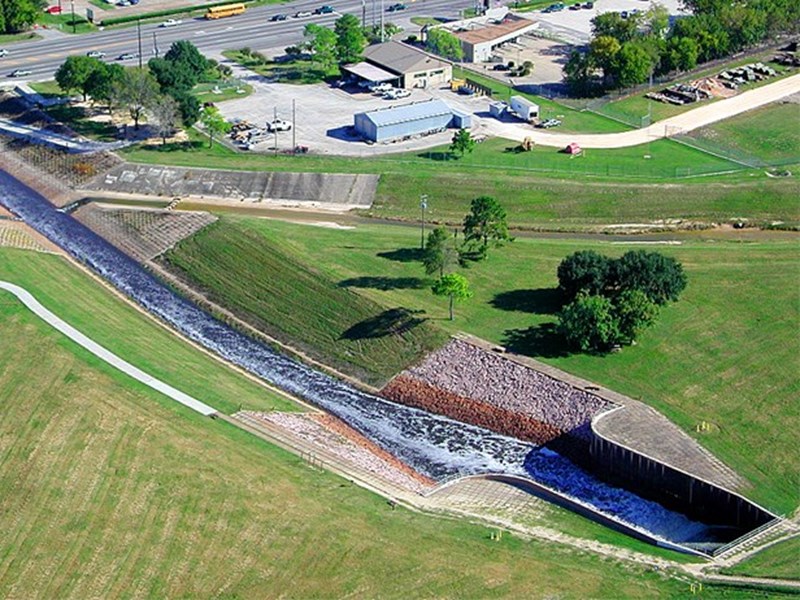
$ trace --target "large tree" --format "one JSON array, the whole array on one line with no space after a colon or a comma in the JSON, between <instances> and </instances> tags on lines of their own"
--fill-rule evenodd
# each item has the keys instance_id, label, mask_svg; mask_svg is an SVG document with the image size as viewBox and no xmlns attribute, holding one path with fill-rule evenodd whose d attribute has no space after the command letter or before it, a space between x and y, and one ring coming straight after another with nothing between
<instances>
[{"instance_id":1,"label":"large tree","mask_svg":"<svg viewBox=\"0 0 800 600\"><path fill-rule=\"evenodd\" d=\"M202 55L196 46L187 40L181 40L173 43L170 48L164 56L164 60L183 67L193 73L196 79L195 83L202 80L212 63Z\"/></svg>"},{"instance_id":2,"label":"large tree","mask_svg":"<svg viewBox=\"0 0 800 600\"><path fill-rule=\"evenodd\" d=\"M47 7L47 3L41 0L0 0L0 32L7 33L16 33L28 29L34 22L43 9Z\"/></svg>"},{"instance_id":3,"label":"large tree","mask_svg":"<svg viewBox=\"0 0 800 600\"><path fill-rule=\"evenodd\" d=\"M68 57L55 73L55 79L61 89L68 92L73 91L80 91L83 95L84 102L86 100L89 92L89 83L92 73L97 70L105 67L104 63L99 59L81 55Z\"/></svg>"},{"instance_id":4,"label":"large tree","mask_svg":"<svg viewBox=\"0 0 800 600\"><path fill-rule=\"evenodd\" d=\"M591 250L584 250L576 252L562 260L557 269L557 275L560 289L565 296L566 302L571 302L580 292L592 295L604 293L609 283L611 264L610 258Z\"/></svg>"},{"instance_id":5,"label":"large tree","mask_svg":"<svg viewBox=\"0 0 800 600\"><path fill-rule=\"evenodd\" d=\"M640 333L654 322L659 313L659 307L643 292L639 290L625 290L613 300L613 310L616 320L620 343L632 344Z\"/></svg>"},{"instance_id":6,"label":"large tree","mask_svg":"<svg viewBox=\"0 0 800 600\"><path fill-rule=\"evenodd\" d=\"M308 43L312 53L312 61L318 64L326 72L330 71L336 61L337 43L337 39L336 35L331 29L315 24L307 24L304 30L304 36L309 39Z\"/></svg>"},{"instance_id":7,"label":"large tree","mask_svg":"<svg viewBox=\"0 0 800 600\"><path fill-rule=\"evenodd\" d=\"M570 345L584 351L605 351L618 341L620 337L617 321L611 301L603 296L582 294L563 308L559 316L559 330Z\"/></svg>"},{"instance_id":8,"label":"large tree","mask_svg":"<svg viewBox=\"0 0 800 600\"><path fill-rule=\"evenodd\" d=\"M642 45L635 42L630 42L623 44L620 50L615 56L614 65L616 83L620 87L630 87L647 81L650 74L654 68L654 64L651 56Z\"/></svg>"},{"instance_id":9,"label":"large tree","mask_svg":"<svg viewBox=\"0 0 800 600\"><path fill-rule=\"evenodd\" d=\"M460 61L463 57L463 51L459 39L450 32L443 29L431 29L427 31L426 48L433 53L448 59L456 61Z\"/></svg>"},{"instance_id":10,"label":"large tree","mask_svg":"<svg viewBox=\"0 0 800 600\"><path fill-rule=\"evenodd\" d=\"M335 50L336 48L336 56L339 64L346 64L355 63L361 60L366 41L359 19L354 14L345 14L336 20L334 29L336 37Z\"/></svg>"},{"instance_id":11,"label":"large tree","mask_svg":"<svg viewBox=\"0 0 800 600\"><path fill-rule=\"evenodd\" d=\"M117 104L127 107L130 116L134 122L134 129L138 130L140 121L146 110L158 95L158 85L155 79L145 69L134 68L125 70L125 74L115 87L113 93Z\"/></svg>"},{"instance_id":12,"label":"large tree","mask_svg":"<svg viewBox=\"0 0 800 600\"><path fill-rule=\"evenodd\" d=\"M469 287L468 280L463 276L457 273L452 273L441 276L431 288L434 295L448 297L449 299L449 319L454 321L454 301L470 298L473 294Z\"/></svg>"},{"instance_id":13,"label":"large tree","mask_svg":"<svg viewBox=\"0 0 800 600\"><path fill-rule=\"evenodd\" d=\"M162 139L162 145L166 145L166 138L174 132L177 127L179 120L179 109L178 104L174 98L165 94L158 94L147 108L147 113L150 121L154 126L157 132Z\"/></svg>"},{"instance_id":14,"label":"large tree","mask_svg":"<svg viewBox=\"0 0 800 600\"><path fill-rule=\"evenodd\" d=\"M91 72L86 82L85 87L88 94L94 101L105 103L110 114L114 111L116 98L114 90L125 75L125 68L118 64L110 64L101 62L99 66Z\"/></svg>"},{"instance_id":15,"label":"large tree","mask_svg":"<svg viewBox=\"0 0 800 600\"><path fill-rule=\"evenodd\" d=\"M508 232L507 217L506 211L494 197L481 196L472 200L470 213L464 218L463 230L466 242L479 242L481 250L484 254L491 240L498 245L511 239Z\"/></svg>"},{"instance_id":16,"label":"large tree","mask_svg":"<svg viewBox=\"0 0 800 600\"><path fill-rule=\"evenodd\" d=\"M673 258L665 256L657 252L650 252L643 250L628 251L613 263L613 275L618 291L633 290L639 290L646 294L653 302L660 305L672 301L676 301L687 284L687 278L681 264Z\"/></svg>"},{"instance_id":17,"label":"large tree","mask_svg":"<svg viewBox=\"0 0 800 600\"><path fill-rule=\"evenodd\" d=\"M449 234L446 228L442 227L437 227L429 233L425 247L422 255L422 263L427 274L431 275L435 273L442 277L448 269L458 263L459 257L455 236Z\"/></svg>"}]
</instances>

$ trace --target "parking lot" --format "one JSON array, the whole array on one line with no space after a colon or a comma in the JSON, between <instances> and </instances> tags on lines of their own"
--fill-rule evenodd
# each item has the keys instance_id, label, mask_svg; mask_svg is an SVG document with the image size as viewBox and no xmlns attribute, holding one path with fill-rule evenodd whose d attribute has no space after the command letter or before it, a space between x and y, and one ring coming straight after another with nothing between
<instances>
[{"instance_id":1,"label":"parking lot","mask_svg":"<svg viewBox=\"0 0 800 600\"><path fill-rule=\"evenodd\" d=\"M294 123L293 131L277 133L277 152L289 151L296 145L307 146L311 153L361 156L422 149L449 143L453 134L452 130L403 142L369 145L352 133L353 117L355 113L428 100L432 98L441 98L452 108L471 113L486 113L489 99L463 96L447 89L414 89L409 97L398 100L386 100L365 90L353 92L335 88L325 84L299 85L268 83L260 76L230 63L238 78L254 87L254 93L246 98L220 103L219 109L228 121L246 120L260 127L277 117ZM255 149L260 152L275 152L275 136L270 136ZM480 134L484 127L480 119L473 117L473 135Z\"/></svg>"}]
</instances>

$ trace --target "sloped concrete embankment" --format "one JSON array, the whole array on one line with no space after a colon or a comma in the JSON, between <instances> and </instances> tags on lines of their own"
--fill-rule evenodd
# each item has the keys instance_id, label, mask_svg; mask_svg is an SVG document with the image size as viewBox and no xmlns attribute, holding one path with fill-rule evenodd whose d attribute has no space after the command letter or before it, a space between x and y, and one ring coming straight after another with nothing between
<instances>
[{"instance_id":1,"label":"sloped concrete embankment","mask_svg":"<svg viewBox=\"0 0 800 600\"><path fill-rule=\"evenodd\" d=\"M355 208L369 208L373 203L378 182L378 175L328 173L253 172L138 165L128 163L119 165L90 182L83 188L87 191L138 196L151 196L209 201L263 203L278 206L317 208L329 210L347 210Z\"/></svg>"}]
</instances>

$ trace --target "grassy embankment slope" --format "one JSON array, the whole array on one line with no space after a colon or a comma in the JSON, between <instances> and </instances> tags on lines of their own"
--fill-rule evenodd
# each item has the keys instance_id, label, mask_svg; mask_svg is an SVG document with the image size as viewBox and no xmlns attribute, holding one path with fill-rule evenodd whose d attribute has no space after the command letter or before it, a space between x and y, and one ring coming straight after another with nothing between
<instances>
[{"instance_id":1,"label":"grassy embankment slope","mask_svg":"<svg viewBox=\"0 0 800 600\"><path fill-rule=\"evenodd\" d=\"M258 279L280 281L279 295L304 298L301 321L307 329L300 341L326 338L334 343L318 348L325 360L335 360L345 346L321 315L342 313L342 306L329 295L304 294L310 276L326 287L345 286L371 301L376 315L386 308L400 306L419 311L445 331L468 331L650 403L691 433L702 420L713 423L712 432L699 435L699 441L754 484L744 493L779 513L795 509L800 480L797 432L800 418L792 400L800 390L797 376L800 347L795 333L800 311L796 282L800 249L788 233L775 242L723 242L689 237L683 246L658 249L683 262L690 284L679 302L664 309L656 325L645 333L637 346L606 356L569 354L552 328L559 308L555 272L560 259L576 250L590 248L615 256L633 247L593 241L518 239L464 272L475 291L475 297L456 307L456 322L446 321L446 302L431 295L422 268L413 260L420 236L415 228L366 226L347 232L254 219L224 218L211 233L193 237L167 256L203 287L283 332L284 339L293 339L298 315L288 319L280 312L285 301L250 293ZM394 346L372 346L368 360L395 370L408 358L385 353ZM272 254L283 257L261 274L262 260L252 258ZM236 255L219 263L222 248L240 242ZM390 335L393 344L407 341ZM299 265L305 265L301 276L295 277Z\"/></svg>"},{"instance_id":2,"label":"grassy embankment slope","mask_svg":"<svg viewBox=\"0 0 800 600\"><path fill-rule=\"evenodd\" d=\"M491 542L488 528L456 520L440 520L401 509L392 511L383 500L323 471L310 470L303 461L223 422L203 418L99 362L30 313L9 293L0 292L0 339L9 351L0 353L0 453L0 488L14 491L0 496L0 525L5 539L0 552L0 595L26 598L45 597L74 598L128 596L194 597L200 595L252 598L290 594L299 597L379 596L384 597L541 597L557 594L564 597L634 598L678 595L687 591L687 581L632 565L616 563L554 545L508 536ZM182 341L169 345L144 318L58 257L0 249L0 276L26 286L57 313L107 344L109 335L129 338L123 351L130 358L139 346L155 348L166 343L165 356L174 353L187 371L179 378L184 383L209 371L199 384L218 392L225 377L197 351L181 352ZM746 598L753 593L707 586L706 597ZM229 390L243 398L249 384L240 382L241 388ZM96 325L82 312L96 309Z\"/></svg>"},{"instance_id":3,"label":"grassy embankment slope","mask_svg":"<svg viewBox=\"0 0 800 600\"><path fill-rule=\"evenodd\" d=\"M758 553L747 560L724 571L726 574L756 577L793 579L800 580L800 537L796 537L789 540L781 542Z\"/></svg>"},{"instance_id":4,"label":"grassy embankment slope","mask_svg":"<svg viewBox=\"0 0 800 600\"><path fill-rule=\"evenodd\" d=\"M146 372L226 413L233 413L240 407L257 410L297 410L297 405L283 396L251 380L191 346L160 325L103 288L92 278L75 268L68 267L64 258L4 248L0 248L0 278L28 289L46 307L88 336ZM88 361L93 364L99 360L92 357Z\"/></svg>"}]
</instances>

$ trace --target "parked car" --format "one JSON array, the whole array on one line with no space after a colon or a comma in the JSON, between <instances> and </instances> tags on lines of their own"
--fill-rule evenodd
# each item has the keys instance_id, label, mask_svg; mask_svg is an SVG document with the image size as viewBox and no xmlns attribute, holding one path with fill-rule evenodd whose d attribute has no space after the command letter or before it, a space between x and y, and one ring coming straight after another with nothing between
<instances>
[{"instance_id":1,"label":"parked car","mask_svg":"<svg viewBox=\"0 0 800 600\"><path fill-rule=\"evenodd\" d=\"M9 51L7 49L3 48L1 49L0 50L0 58L3 57L7 56L9 53Z\"/></svg>"},{"instance_id":2,"label":"parked car","mask_svg":"<svg viewBox=\"0 0 800 600\"><path fill-rule=\"evenodd\" d=\"M277 14L272 16L269 20L273 22L282 21L283 21L287 20L288 16L285 14Z\"/></svg>"},{"instance_id":3,"label":"parked car","mask_svg":"<svg viewBox=\"0 0 800 600\"><path fill-rule=\"evenodd\" d=\"M401 3L396 3L391 5L387 8L388 13L389 12L396 12L404 10L407 8L405 4Z\"/></svg>"},{"instance_id":4,"label":"parked car","mask_svg":"<svg viewBox=\"0 0 800 600\"><path fill-rule=\"evenodd\" d=\"M462 86L458 88L458 93L464 95L468 96L472 96L475 94L475 90L464 85L462 85Z\"/></svg>"},{"instance_id":5,"label":"parked car","mask_svg":"<svg viewBox=\"0 0 800 600\"><path fill-rule=\"evenodd\" d=\"M594 7L594 3L590 1L591 2L585 2L582 6L583 9L593 9Z\"/></svg>"},{"instance_id":6,"label":"parked car","mask_svg":"<svg viewBox=\"0 0 800 600\"><path fill-rule=\"evenodd\" d=\"M167 19L160 24L159 27L165 28L174 27L179 25L182 24L182 20L176 19Z\"/></svg>"},{"instance_id":7,"label":"parked car","mask_svg":"<svg viewBox=\"0 0 800 600\"><path fill-rule=\"evenodd\" d=\"M369 85L368 89L374 93L382 94L388 92L394 88L390 83L386 82L382 82L380 83L374 83Z\"/></svg>"},{"instance_id":8,"label":"parked car","mask_svg":"<svg viewBox=\"0 0 800 600\"><path fill-rule=\"evenodd\" d=\"M562 3L554 3L545 8L542 12L547 13L558 12L564 9L565 7L566 6Z\"/></svg>"},{"instance_id":9,"label":"parked car","mask_svg":"<svg viewBox=\"0 0 800 600\"><path fill-rule=\"evenodd\" d=\"M139 54L135 52L128 52L120 54L117 58L117 60L121 61L135 59L139 57Z\"/></svg>"},{"instance_id":10,"label":"parked car","mask_svg":"<svg viewBox=\"0 0 800 600\"><path fill-rule=\"evenodd\" d=\"M399 88L392 88L384 93L382 97L389 100L399 99L411 96L410 90Z\"/></svg>"},{"instance_id":11,"label":"parked car","mask_svg":"<svg viewBox=\"0 0 800 600\"><path fill-rule=\"evenodd\" d=\"M334 8L332 6L328 5L323 5L315 10L314 13L318 15L323 14L329 14L334 12Z\"/></svg>"},{"instance_id":12,"label":"parked car","mask_svg":"<svg viewBox=\"0 0 800 600\"><path fill-rule=\"evenodd\" d=\"M95 50L93 50L88 52L87 51L86 55L91 58L98 58L98 59L102 58L106 56L106 53L101 51Z\"/></svg>"},{"instance_id":13,"label":"parked car","mask_svg":"<svg viewBox=\"0 0 800 600\"><path fill-rule=\"evenodd\" d=\"M560 120L551 118L541 122L536 125L539 128L547 129L561 125L562 122Z\"/></svg>"},{"instance_id":14,"label":"parked car","mask_svg":"<svg viewBox=\"0 0 800 600\"><path fill-rule=\"evenodd\" d=\"M493 71L508 71L511 69L508 65L504 63L499 63L501 64L495 64L492 68Z\"/></svg>"},{"instance_id":15,"label":"parked car","mask_svg":"<svg viewBox=\"0 0 800 600\"><path fill-rule=\"evenodd\" d=\"M569 10L572 11L576 11L581 9L581 5L579 3L577 4L573 4L568 7Z\"/></svg>"},{"instance_id":16,"label":"parked car","mask_svg":"<svg viewBox=\"0 0 800 600\"><path fill-rule=\"evenodd\" d=\"M312 16L312 12L310 11L300 11L294 14L294 18L304 18Z\"/></svg>"},{"instance_id":17,"label":"parked car","mask_svg":"<svg viewBox=\"0 0 800 600\"><path fill-rule=\"evenodd\" d=\"M32 71L31 71L27 69L16 69L9 74L9 77L21 77L28 76L32 74Z\"/></svg>"},{"instance_id":18,"label":"parked car","mask_svg":"<svg viewBox=\"0 0 800 600\"><path fill-rule=\"evenodd\" d=\"M272 121L267 123L267 129L269 132L282 131L289 131L292 127L292 123L281 119L275 119Z\"/></svg>"}]
</instances>

